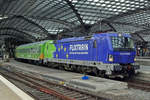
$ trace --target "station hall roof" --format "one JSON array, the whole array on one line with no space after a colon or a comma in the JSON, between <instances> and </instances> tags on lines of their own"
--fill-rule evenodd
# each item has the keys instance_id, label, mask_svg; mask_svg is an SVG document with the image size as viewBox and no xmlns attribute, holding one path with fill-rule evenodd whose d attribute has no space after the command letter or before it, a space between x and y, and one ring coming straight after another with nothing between
<instances>
[{"instance_id":1,"label":"station hall roof","mask_svg":"<svg viewBox=\"0 0 150 100\"><path fill-rule=\"evenodd\" d=\"M49 39L53 39L54 36L66 36L70 37L75 36L85 36L94 33L106 32L111 31L121 33L131 33L136 41L150 41L150 1L148 0L0 0L0 36L18 37L16 38L25 37L22 39L26 39L26 41L31 41L31 42L40 40Z\"/></svg>"}]
</instances>

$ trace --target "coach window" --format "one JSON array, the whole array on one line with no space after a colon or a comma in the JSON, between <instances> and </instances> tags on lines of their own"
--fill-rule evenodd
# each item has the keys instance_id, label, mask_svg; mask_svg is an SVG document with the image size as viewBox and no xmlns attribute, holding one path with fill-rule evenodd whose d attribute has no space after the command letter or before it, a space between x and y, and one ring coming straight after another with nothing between
<instances>
[{"instance_id":1,"label":"coach window","mask_svg":"<svg viewBox=\"0 0 150 100\"><path fill-rule=\"evenodd\" d=\"M94 40L93 45L94 48L98 47L97 46L96 40Z\"/></svg>"}]
</instances>

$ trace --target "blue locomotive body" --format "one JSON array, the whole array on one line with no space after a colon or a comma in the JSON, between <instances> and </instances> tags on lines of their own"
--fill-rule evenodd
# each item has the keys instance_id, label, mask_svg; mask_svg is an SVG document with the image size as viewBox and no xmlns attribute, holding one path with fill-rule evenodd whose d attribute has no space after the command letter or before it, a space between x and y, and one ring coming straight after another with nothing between
<instances>
[{"instance_id":1,"label":"blue locomotive body","mask_svg":"<svg viewBox=\"0 0 150 100\"><path fill-rule=\"evenodd\" d=\"M121 63L123 64L134 63L135 53L136 55L134 45L131 45L134 47L127 48L129 47L125 48L123 47L117 50L114 49L116 48L113 48L111 37L118 37L118 34L110 33L105 33L103 34L96 34L90 37L86 37L70 38L59 40L58 40L56 45L57 49L56 53L58 54L58 57L55 56L56 54L55 55L54 53L55 58L60 59L68 59L77 60L94 61L99 61L105 63ZM124 34L120 37L131 38L130 35L126 34ZM113 57L113 61L109 61L109 55L112 55ZM117 44L114 44L114 45L118 45ZM118 44L119 45L121 45L122 44Z\"/></svg>"},{"instance_id":2,"label":"blue locomotive body","mask_svg":"<svg viewBox=\"0 0 150 100\"><path fill-rule=\"evenodd\" d=\"M102 33L100 34L95 34L91 36L83 37L78 37L62 39L57 41L55 45L57 49L56 48L56 52L54 52L54 56L55 60L59 60L59 62L63 63L79 65L87 66L91 66L92 68L98 68L96 69L101 70L105 71L106 74L110 75L118 73L121 74L130 72L134 73L136 71L135 70L139 69L139 66L134 64L135 56L136 53L133 41L132 40L130 35L128 34L107 33Z\"/></svg>"}]
</instances>

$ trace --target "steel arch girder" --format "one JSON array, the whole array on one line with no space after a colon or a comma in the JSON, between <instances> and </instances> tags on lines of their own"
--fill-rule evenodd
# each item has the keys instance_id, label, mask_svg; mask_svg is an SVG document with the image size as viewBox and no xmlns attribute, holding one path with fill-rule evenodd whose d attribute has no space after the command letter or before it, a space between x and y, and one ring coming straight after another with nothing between
<instances>
[{"instance_id":1,"label":"steel arch girder","mask_svg":"<svg viewBox=\"0 0 150 100\"><path fill-rule=\"evenodd\" d=\"M144 29L146 30L141 30L134 33L132 33L136 35L144 42L146 42L142 36L141 35L142 32L146 32L150 31L150 29Z\"/></svg>"},{"instance_id":2,"label":"steel arch girder","mask_svg":"<svg viewBox=\"0 0 150 100\"><path fill-rule=\"evenodd\" d=\"M22 39L21 40L22 37L16 35L8 34L0 34L1 37L0 38L10 37L13 38L20 40L19 41L32 42L32 41L26 38Z\"/></svg>"},{"instance_id":3,"label":"steel arch girder","mask_svg":"<svg viewBox=\"0 0 150 100\"><path fill-rule=\"evenodd\" d=\"M75 27L76 25L73 23L68 22L63 20L52 18L40 17L36 17L32 16L30 17L29 15L29 18L31 18L39 20L45 20L57 23L62 24L70 29L71 28Z\"/></svg>"},{"instance_id":4,"label":"steel arch girder","mask_svg":"<svg viewBox=\"0 0 150 100\"><path fill-rule=\"evenodd\" d=\"M142 36L138 33L133 33L136 35L144 42L146 42Z\"/></svg>"},{"instance_id":5,"label":"steel arch girder","mask_svg":"<svg viewBox=\"0 0 150 100\"><path fill-rule=\"evenodd\" d=\"M65 1L66 1L66 2L73 11L81 24L84 29L85 29L85 23L84 23L82 18L81 17L81 16L78 12L78 10L76 10L74 5L72 5L72 2L68 0L63 0Z\"/></svg>"},{"instance_id":6,"label":"steel arch girder","mask_svg":"<svg viewBox=\"0 0 150 100\"><path fill-rule=\"evenodd\" d=\"M110 25L112 24L108 22L105 23L115 32L117 32L117 30L112 26L114 25Z\"/></svg>"},{"instance_id":7,"label":"steel arch girder","mask_svg":"<svg viewBox=\"0 0 150 100\"><path fill-rule=\"evenodd\" d=\"M23 41L32 42L34 41L30 39L17 34L13 34L3 33L4 34L0 34L1 38L6 37L4 36L15 37L17 39Z\"/></svg>"},{"instance_id":8,"label":"steel arch girder","mask_svg":"<svg viewBox=\"0 0 150 100\"><path fill-rule=\"evenodd\" d=\"M111 22L106 21L102 20L103 21L99 21L91 26L91 29L94 27L96 27L101 24L98 23L103 23L107 25L109 28L110 26L111 31L117 32L117 31L114 26L113 26ZM90 31L94 32L93 31L93 30Z\"/></svg>"},{"instance_id":9,"label":"steel arch girder","mask_svg":"<svg viewBox=\"0 0 150 100\"><path fill-rule=\"evenodd\" d=\"M30 35L27 33L22 31L15 28L12 28L6 27L4 28L0 28L0 31L7 30L11 30L21 33L27 38L31 39L33 42L36 41L36 38L31 35Z\"/></svg>"},{"instance_id":10,"label":"steel arch girder","mask_svg":"<svg viewBox=\"0 0 150 100\"><path fill-rule=\"evenodd\" d=\"M20 16L18 16L14 15L14 16L6 18L0 21L1 24L4 20L5 21L11 20L16 18L25 20L26 21L34 25L40 29L42 30L45 35L48 35L48 31L44 28L38 24L31 20L30 20L27 18L23 16L18 15Z\"/></svg>"}]
</instances>

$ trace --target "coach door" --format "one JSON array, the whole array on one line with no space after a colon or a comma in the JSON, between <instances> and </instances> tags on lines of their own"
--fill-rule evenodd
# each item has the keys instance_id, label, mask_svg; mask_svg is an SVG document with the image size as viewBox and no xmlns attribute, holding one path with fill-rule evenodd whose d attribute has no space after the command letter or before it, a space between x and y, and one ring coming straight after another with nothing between
<instances>
[{"instance_id":1,"label":"coach door","mask_svg":"<svg viewBox=\"0 0 150 100\"><path fill-rule=\"evenodd\" d=\"M44 58L47 58L48 54L47 55L48 49L47 51L48 47L46 43L43 49L44 49Z\"/></svg>"},{"instance_id":2,"label":"coach door","mask_svg":"<svg viewBox=\"0 0 150 100\"><path fill-rule=\"evenodd\" d=\"M46 50L47 57L48 59L49 53L49 48L48 43L46 48L47 52Z\"/></svg>"},{"instance_id":3,"label":"coach door","mask_svg":"<svg viewBox=\"0 0 150 100\"><path fill-rule=\"evenodd\" d=\"M45 44L44 53L44 58L49 58L49 51L50 47L49 47L48 43Z\"/></svg>"}]
</instances>

